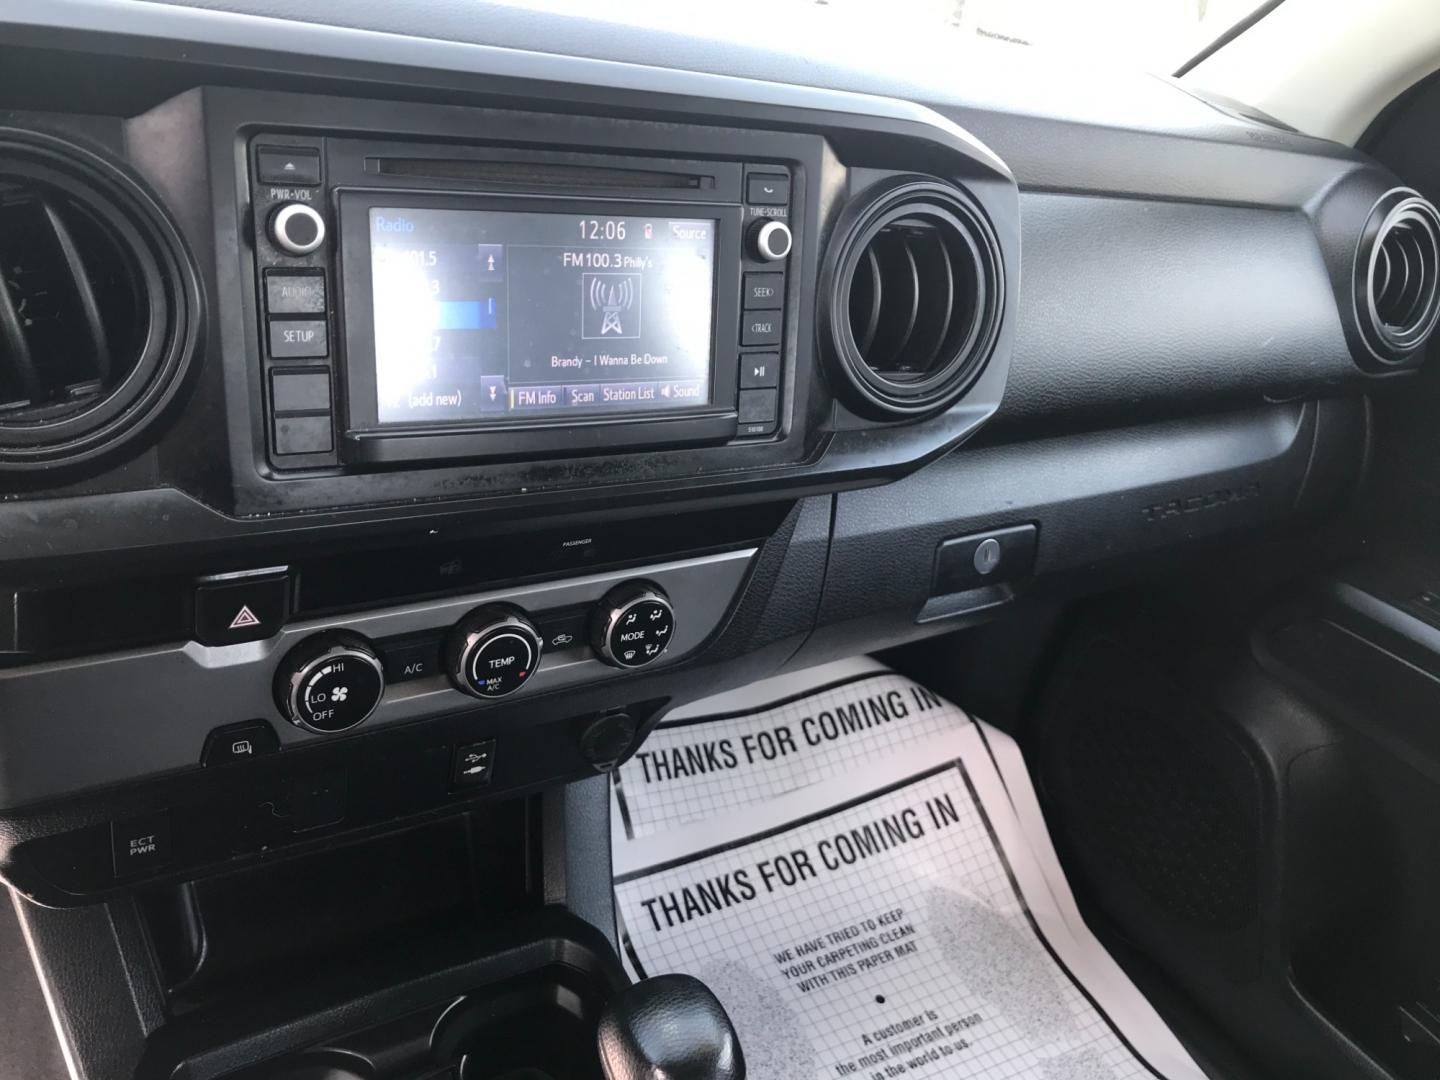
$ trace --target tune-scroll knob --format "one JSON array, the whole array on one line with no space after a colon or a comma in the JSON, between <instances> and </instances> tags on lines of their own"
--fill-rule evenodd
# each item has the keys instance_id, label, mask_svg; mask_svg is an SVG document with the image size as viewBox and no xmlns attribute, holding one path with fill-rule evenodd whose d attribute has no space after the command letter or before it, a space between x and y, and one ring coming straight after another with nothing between
<instances>
[{"instance_id":1,"label":"tune-scroll knob","mask_svg":"<svg viewBox=\"0 0 1440 1080\"><path fill-rule=\"evenodd\" d=\"M638 581L624 584L610 591L598 604L592 622L592 646L604 662L623 668L638 668L653 662L668 648L674 632L675 616L669 599L659 587L648 582Z\"/></svg>"},{"instance_id":2,"label":"tune-scroll knob","mask_svg":"<svg viewBox=\"0 0 1440 1080\"><path fill-rule=\"evenodd\" d=\"M282 715L293 724L308 731L323 734L334 734L357 726L370 716L383 696L385 682L382 663L365 639L354 633L335 631L320 634L301 642L282 661L276 675L275 696Z\"/></svg>"},{"instance_id":3,"label":"tune-scroll knob","mask_svg":"<svg viewBox=\"0 0 1440 1080\"><path fill-rule=\"evenodd\" d=\"M784 222L770 219L756 226L752 234L751 246L756 257L764 261L771 262L783 260L789 255L792 245L792 232Z\"/></svg>"},{"instance_id":4,"label":"tune-scroll knob","mask_svg":"<svg viewBox=\"0 0 1440 1080\"><path fill-rule=\"evenodd\" d=\"M303 203L288 203L277 209L270 218L270 236L277 247L292 255L306 255L318 249L325 240L326 228L324 218L312 207Z\"/></svg>"},{"instance_id":5,"label":"tune-scroll knob","mask_svg":"<svg viewBox=\"0 0 1440 1080\"><path fill-rule=\"evenodd\" d=\"M469 613L453 627L447 639L445 651L446 667L453 686L476 698L491 699L514 693L532 677L539 663L542 650L542 637L520 610L501 605L487 605Z\"/></svg>"}]
</instances>

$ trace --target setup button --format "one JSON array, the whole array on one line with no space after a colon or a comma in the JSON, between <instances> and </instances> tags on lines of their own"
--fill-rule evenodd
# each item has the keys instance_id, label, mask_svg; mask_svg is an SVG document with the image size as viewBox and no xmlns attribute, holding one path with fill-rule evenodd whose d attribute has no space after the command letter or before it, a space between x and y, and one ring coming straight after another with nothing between
<instances>
[{"instance_id":1,"label":"setup button","mask_svg":"<svg viewBox=\"0 0 1440 1080\"><path fill-rule=\"evenodd\" d=\"M271 319L269 326L269 343L271 356L277 359L306 358L320 358L328 355L328 327L325 320L285 320Z\"/></svg>"}]
</instances>

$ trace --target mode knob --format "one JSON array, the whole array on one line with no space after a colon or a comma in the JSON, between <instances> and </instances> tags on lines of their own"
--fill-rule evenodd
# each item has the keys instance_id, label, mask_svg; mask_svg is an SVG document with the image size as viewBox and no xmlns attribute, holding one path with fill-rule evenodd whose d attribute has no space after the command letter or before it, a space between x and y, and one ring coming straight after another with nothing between
<instances>
[{"instance_id":1,"label":"mode knob","mask_svg":"<svg viewBox=\"0 0 1440 1080\"><path fill-rule=\"evenodd\" d=\"M756 257L764 261L772 262L783 260L789 255L792 245L792 232L784 222L773 220L760 223L752 233L751 246Z\"/></svg>"},{"instance_id":2,"label":"mode knob","mask_svg":"<svg viewBox=\"0 0 1440 1080\"><path fill-rule=\"evenodd\" d=\"M306 255L318 249L325 240L326 228L324 218L311 206L301 203L288 203L277 209L270 218L270 236L277 247L292 255Z\"/></svg>"},{"instance_id":3,"label":"mode knob","mask_svg":"<svg viewBox=\"0 0 1440 1080\"><path fill-rule=\"evenodd\" d=\"M660 657L669 645L674 632L675 618L669 599L659 587L647 582L630 582L611 590L598 604L592 624L592 646L604 662L623 668L637 668L651 663Z\"/></svg>"},{"instance_id":4,"label":"mode knob","mask_svg":"<svg viewBox=\"0 0 1440 1080\"><path fill-rule=\"evenodd\" d=\"M453 627L446 642L445 662L452 684L461 691L477 698L490 699L506 696L521 688L533 675L538 666L542 650L542 637L520 610L500 605L489 605L470 612Z\"/></svg>"},{"instance_id":5,"label":"mode knob","mask_svg":"<svg viewBox=\"0 0 1440 1080\"><path fill-rule=\"evenodd\" d=\"M276 701L284 718L302 729L323 734L343 732L358 725L368 718L380 702L385 686L382 663L365 639L353 633L338 631L314 636L297 645L283 660L277 672L275 691Z\"/></svg>"}]
</instances>

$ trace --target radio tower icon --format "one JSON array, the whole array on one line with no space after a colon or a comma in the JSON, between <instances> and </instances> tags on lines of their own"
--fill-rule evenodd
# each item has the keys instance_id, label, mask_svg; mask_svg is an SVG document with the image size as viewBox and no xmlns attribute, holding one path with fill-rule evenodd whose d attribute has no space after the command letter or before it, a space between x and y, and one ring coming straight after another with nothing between
<instances>
[{"instance_id":1,"label":"radio tower icon","mask_svg":"<svg viewBox=\"0 0 1440 1080\"><path fill-rule=\"evenodd\" d=\"M638 274L587 274L585 286L588 309L585 313L585 337L634 337L639 335L639 285ZM598 320L598 331L594 326Z\"/></svg>"}]
</instances>

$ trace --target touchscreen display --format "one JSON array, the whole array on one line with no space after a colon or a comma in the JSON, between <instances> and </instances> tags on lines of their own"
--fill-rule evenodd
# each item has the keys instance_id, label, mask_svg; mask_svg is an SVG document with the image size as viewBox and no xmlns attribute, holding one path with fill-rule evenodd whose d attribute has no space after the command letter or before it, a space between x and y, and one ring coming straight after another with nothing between
<instances>
[{"instance_id":1,"label":"touchscreen display","mask_svg":"<svg viewBox=\"0 0 1440 1080\"><path fill-rule=\"evenodd\" d=\"M381 424L518 419L689 408L710 403L716 220L620 215L374 207L369 211L378 419Z\"/></svg>"}]
</instances>

